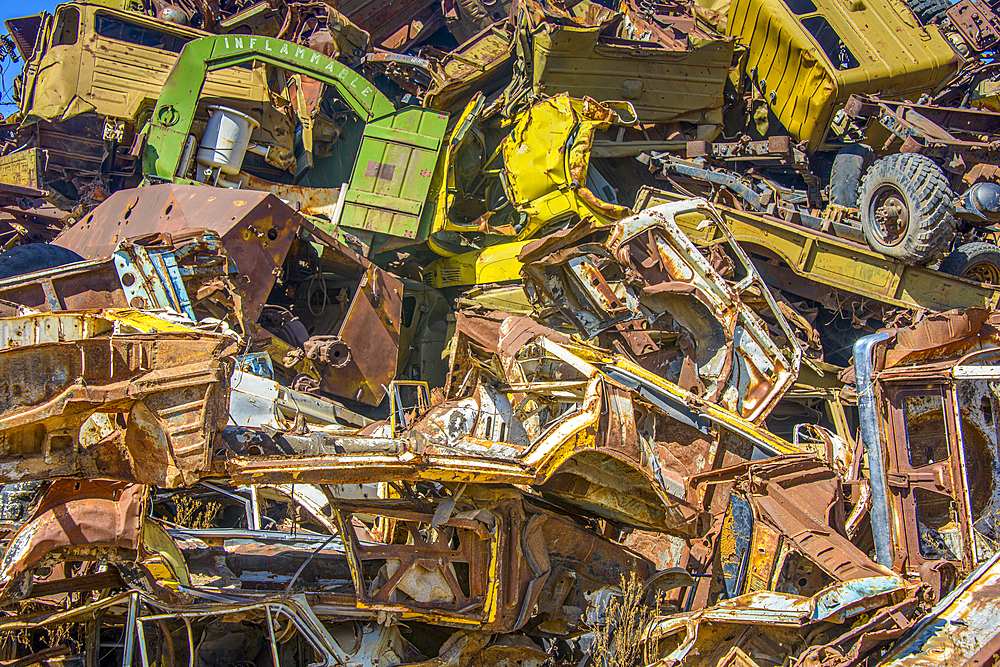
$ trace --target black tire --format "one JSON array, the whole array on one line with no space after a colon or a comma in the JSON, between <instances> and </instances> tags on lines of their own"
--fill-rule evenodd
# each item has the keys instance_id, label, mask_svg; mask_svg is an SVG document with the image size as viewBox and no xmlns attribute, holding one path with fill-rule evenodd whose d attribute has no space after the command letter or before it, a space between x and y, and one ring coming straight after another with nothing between
<instances>
[{"instance_id":1,"label":"black tire","mask_svg":"<svg viewBox=\"0 0 1000 667\"><path fill-rule=\"evenodd\" d=\"M858 208L860 184L864 173L872 163L873 153L871 147L861 144L842 147L834 158L830 179L830 201L834 204L850 208Z\"/></svg>"},{"instance_id":2,"label":"black tire","mask_svg":"<svg viewBox=\"0 0 1000 667\"><path fill-rule=\"evenodd\" d=\"M906 0L907 4L916 15L920 21L926 25L933 23L947 12L951 5L950 0Z\"/></svg>"},{"instance_id":3,"label":"black tire","mask_svg":"<svg viewBox=\"0 0 1000 667\"><path fill-rule=\"evenodd\" d=\"M954 276L994 285L1000 285L1000 247L992 243L976 241L961 245L945 258L940 265L939 270Z\"/></svg>"},{"instance_id":4,"label":"black tire","mask_svg":"<svg viewBox=\"0 0 1000 667\"><path fill-rule=\"evenodd\" d=\"M0 280L27 273L31 273L76 262L83 261L82 257L76 253L65 248L45 243L31 243L14 247L0 254Z\"/></svg>"},{"instance_id":5,"label":"black tire","mask_svg":"<svg viewBox=\"0 0 1000 667\"><path fill-rule=\"evenodd\" d=\"M877 161L863 178L859 201L862 226L868 244L877 252L915 264L929 264L942 257L949 248L955 233L956 221L951 212L953 193L943 170L930 158L921 154L908 153L891 155Z\"/></svg>"}]
</instances>

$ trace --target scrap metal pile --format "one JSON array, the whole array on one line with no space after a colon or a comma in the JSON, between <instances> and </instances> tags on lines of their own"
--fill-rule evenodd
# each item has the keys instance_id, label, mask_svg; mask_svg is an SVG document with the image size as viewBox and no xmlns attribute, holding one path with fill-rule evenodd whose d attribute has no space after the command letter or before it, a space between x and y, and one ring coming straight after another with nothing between
<instances>
[{"instance_id":1,"label":"scrap metal pile","mask_svg":"<svg viewBox=\"0 0 1000 667\"><path fill-rule=\"evenodd\" d=\"M997 162L1000 19L987 1L810 0L337 2L78 0L7 23L3 52L24 62L14 86L17 107L0 128L0 667L477 666L561 667L850 667L995 664L1000 648L1000 267Z\"/></svg>"}]
</instances>

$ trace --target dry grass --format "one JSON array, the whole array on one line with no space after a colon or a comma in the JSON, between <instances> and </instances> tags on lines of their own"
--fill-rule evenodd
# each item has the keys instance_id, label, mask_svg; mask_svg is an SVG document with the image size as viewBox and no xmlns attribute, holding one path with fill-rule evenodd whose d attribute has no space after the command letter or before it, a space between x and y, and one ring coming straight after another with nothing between
<instances>
[{"instance_id":1,"label":"dry grass","mask_svg":"<svg viewBox=\"0 0 1000 667\"><path fill-rule=\"evenodd\" d=\"M642 583L633 572L628 577L622 576L620 584L622 595L609 600L602 610L592 604L591 615L598 618L602 618L604 622L593 627L594 639L591 649L592 666L597 667L634 667L641 664L643 657L643 630L658 617L662 596L658 594L655 604L651 606L645 603Z\"/></svg>"},{"instance_id":2,"label":"dry grass","mask_svg":"<svg viewBox=\"0 0 1000 667\"><path fill-rule=\"evenodd\" d=\"M186 496L178 496L176 500L176 510L175 523L179 525L194 529L205 529L214 527L216 516L223 506L219 503L213 502L206 503Z\"/></svg>"}]
</instances>

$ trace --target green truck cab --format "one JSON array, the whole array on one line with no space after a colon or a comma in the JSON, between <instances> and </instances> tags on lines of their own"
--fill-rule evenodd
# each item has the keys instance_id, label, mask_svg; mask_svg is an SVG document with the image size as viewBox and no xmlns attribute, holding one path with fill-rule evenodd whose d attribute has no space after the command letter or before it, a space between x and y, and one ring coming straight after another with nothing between
<instances>
[{"instance_id":1,"label":"green truck cab","mask_svg":"<svg viewBox=\"0 0 1000 667\"><path fill-rule=\"evenodd\" d=\"M5 124L22 149L0 156L0 179L6 183L47 190L60 208L84 212L112 192L146 182L189 181L272 192L305 214L313 214L335 226L342 219L365 244L380 247L417 243L430 233L420 225L449 117L445 113L414 107L396 108L374 85L342 64L302 45L253 35L215 35L100 2L74 2L59 5L53 12L6 22L26 62L18 81L19 110ZM212 182L197 177L202 137L220 112L223 125L245 118L244 154Z\"/></svg>"},{"instance_id":2,"label":"green truck cab","mask_svg":"<svg viewBox=\"0 0 1000 667\"><path fill-rule=\"evenodd\" d=\"M55 203L66 209L100 199L115 190L134 186L141 180L136 154L131 150L136 134L148 118L183 45L208 33L122 9L109 2L74 2L58 5L53 12L5 21L25 64L14 83L19 109L3 123L20 150L0 156L0 178L4 183L49 190ZM226 103L244 112L263 114L271 101L262 71L243 68L211 75L203 92L208 103Z\"/></svg>"},{"instance_id":3,"label":"green truck cab","mask_svg":"<svg viewBox=\"0 0 1000 667\"><path fill-rule=\"evenodd\" d=\"M193 179L199 164L212 170L215 182L225 173L231 185L254 187L252 180L241 178L241 154L213 167L201 157L193 158L195 136L191 130L198 113L205 108L203 92L210 74L253 63L264 64L321 82L350 112L360 131L345 132L337 144L337 164L344 165L346 156L354 154L352 169L343 175L347 192L336 192L339 199L330 223L369 233L368 242L381 235L412 244L427 234L419 227L447 125L448 114L415 107L396 108L376 87L344 64L297 44L268 37L223 35L202 38L186 44L164 85L148 126L143 155L143 171L150 180L205 182L204 173ZM322 196L330 183L310 188L311 173L299 181L299 192ZM324 164L318 162L314 167L323 179ZM207 141L203 135L198 151L200 157ZM248 126L238 130L240 134L257 130ZM246 146L249 137L237 139Z\"/></svg>"}]
</instances>

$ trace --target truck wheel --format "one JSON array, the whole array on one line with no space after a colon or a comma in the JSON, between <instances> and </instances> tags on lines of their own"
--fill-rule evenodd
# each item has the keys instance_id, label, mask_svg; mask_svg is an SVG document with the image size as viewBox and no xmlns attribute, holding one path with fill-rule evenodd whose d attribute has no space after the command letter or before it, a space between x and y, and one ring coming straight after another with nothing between
<instances>
[{"instance_id":1,"label":"truck wheel","mask_svg":"<svg viewBox=\"0 0 1000 667\"><path fill-rule=\"evenodd\" d=\"M953 194L944 172L931 158L919 154L908 153L891 155L877 161L863 178L859 204L862 226L868 244L877 252L915 264L927 264L940 258L949 247L955 232L956 221L950 210Z\"/></svg>"},{"instance_id":2,"label":"truck wheel","mask_svg":"<svg viewBox=\"0 0 1000 667\"><path fill-rule=\"evenodd\" d=\"M922 23L927 24L933 23L936 19L944 15L951 5L950 0L906 0L907 4Z\"/></svg>"},{"instance_id":3,"label":"truck wheel","mask_svg":"<svg viewBox=\"0 0 1000 667\"><path fill-rule=\"evenodd\" d=\"M46 243L30 243L14 247L0 254L0 280L27 273L31 273L76 262L83 261L83 257L68 249Z\"/></svg>"},{"instance_id":4,"label":"truck wheel","mask_svg":"<svg viewBox=\"0 0 1000 667\"><path fill-rule=\"evenodd\" d=\"M872 164L873 152L871 148L861 143L841 148L834 159L830 179L830 199L831 203L850 208L857 208L860 184L865 170Z\"/></svg>"},{"instance_id":5,"label":"truck wheel","mask_svg":"<svg viewBox=\"0 0 1000 667\"><path fill-rule=\"evenodd\" d=\"M1000 285L1000 247L992 243L977 241L963 244L946 257L941 264L939 270L951 275L979 282L995 285Z\"/></svg>"}]
</instances>

